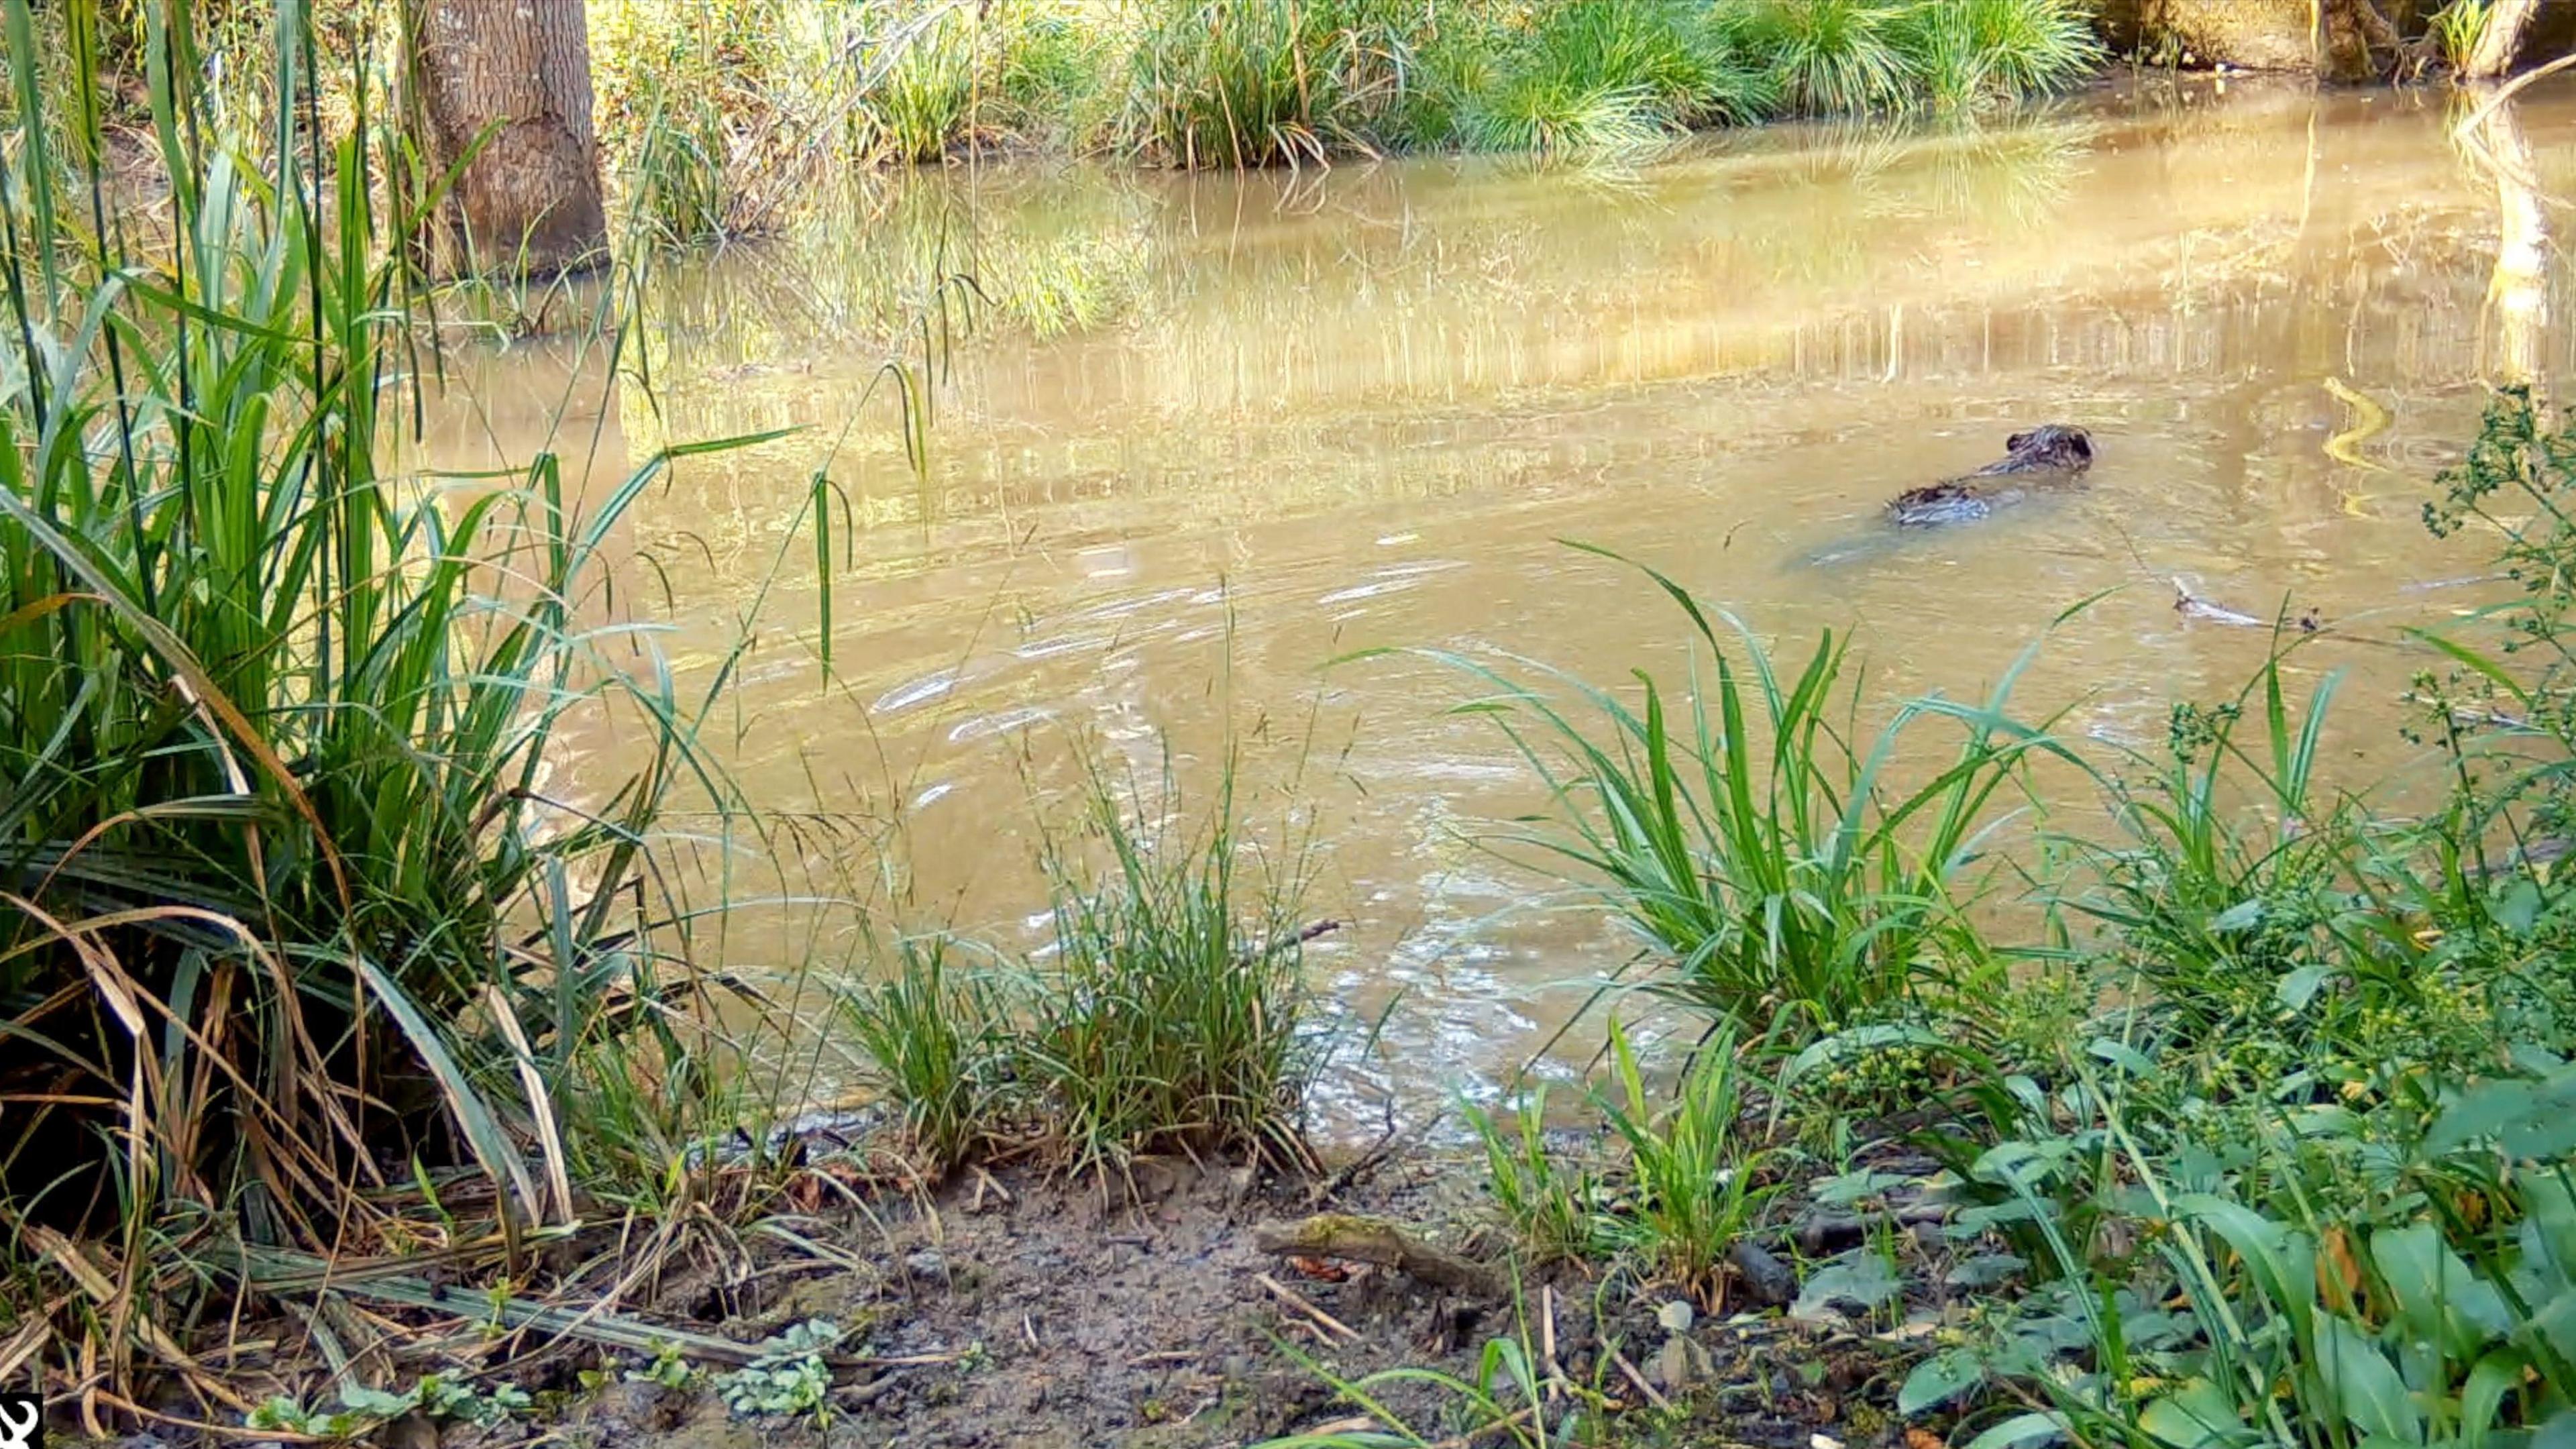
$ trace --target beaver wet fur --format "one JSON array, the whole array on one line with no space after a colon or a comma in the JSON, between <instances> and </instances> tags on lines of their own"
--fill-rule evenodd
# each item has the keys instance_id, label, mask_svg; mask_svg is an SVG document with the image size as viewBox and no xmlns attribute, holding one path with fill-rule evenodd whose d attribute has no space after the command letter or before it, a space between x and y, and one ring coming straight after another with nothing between
<instances>
[{"instance_id":1,"label":"beaver wet fur","mask_svg":"<svg viewBox=\"0 0 2576 1449\"><path fill-rule=\"evenodd\" d=\"M2079 478L2091 467L2093 451L2088 432L2078 426L2051 424L2011 435L2007 442L2007 456L1974 472L1900 493L1886 505L1889 518L1899 526L1927 526L1971 520L1985 516L1996 507L2023 500L2032 488Z\"/></svg>"}]
</instances>

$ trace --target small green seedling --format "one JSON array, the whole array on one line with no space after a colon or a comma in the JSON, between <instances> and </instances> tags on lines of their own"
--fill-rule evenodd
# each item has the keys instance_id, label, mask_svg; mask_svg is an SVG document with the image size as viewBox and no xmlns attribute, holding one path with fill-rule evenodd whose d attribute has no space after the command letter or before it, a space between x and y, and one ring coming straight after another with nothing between
<instances>
[{"instance_id":1,"label":"small green seedling","mask_svg":"<svg viewBox=\"0 0 2576 1449\"><path fill-rule=\"evenodd\" d=\"M761 1354L744 1367L719 1376L714 1383L731 1413L740 1417L790 1417L810 1414L818 1428L830 1423L827 1399L831 1386L831 1373L822 1356L842 1340L844 1330L826 1319L808 1319L763 1342Z\"/></svg>"}]
</instances>

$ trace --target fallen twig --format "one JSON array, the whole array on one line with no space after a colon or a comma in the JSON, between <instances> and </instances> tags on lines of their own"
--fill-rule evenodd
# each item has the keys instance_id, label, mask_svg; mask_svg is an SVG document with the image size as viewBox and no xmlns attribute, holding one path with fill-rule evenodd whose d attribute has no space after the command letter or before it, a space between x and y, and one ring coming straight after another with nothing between
<instances>
[{"instance_id":1,"label":"fallen twig","mask_svg":"<svg viewBox=\"0 0 2576 1449\"><path fill-rule=\"evenodd\" d=\"M1340 929L1342 924L1339 920L1326 919L1310 923L1297 931L1258 945L1246 946L1236 953L1234 964L1239 967L1248 966L1275 956L1293 947L1298 946Z\"/></svg>"},{"instance_id":2,"label":"fallen twig","mask_svg":"<svg viewBox=\"0 0 2576 1449\"><path fill-rule=\"evenodd\" d=\"M1558 1359L1554 1301L1552 1285L1542 1285L1540 1325L1541 1360L1548 1377L1546 1392L1551 1401L1561 1399L1566 1389L1566 1376Z\"/></svg>"},{"instance_id":3,"label":"fallen twig","mask_svg":"<svg viewBox=\"0 0 2576 1449\"><path fill-rule=\"evenodd\" d=\"M1673 1406L1642 1374L1622 1353L1614 1348L1608 1351L1613 1363L1630 1383L1653 1405L1660 1411L1670 1413Z\"/></svg>"},{"instance_id":4,"label":"fallen twig","mask_svg":"<svg viewBox=\"0 0 2576 1449\"><path fill-rule=\"evenodd\" d=\"M346 1277L332 1273L322 1260L282 1250L260 1249L240 1260L247 1285L261 1292L336 1292L351 1298L483 1319L503 1328L524 1328L648 1354L668 1349L688 1359L740 1367L763 1354L763 1347L601 1312L595 1307L569 1308L512 1297L495 1298L468 1290L450 1289L422 1278L375 1274ZM824 1361L836 1367L885 1367L952 1362L957 1355L923 1355L898 1358L826 1353Z\"/></svg>"},{"instance_id":5,"label":"fallen twig","mask_svg":"<svg viewBox=\"0 0 2576 1449\"><path fill-rule=\"evenodd\" d=\"M1000 1199L1003 1204L1010 1205L1015 1201L1014 1196L995 1179L980 1165L969 1167L975 1178L974 1196L967 1209L971 1212L980 1212L988 1192Z\"/></svg>"},{"instance_id":6,"label":"fallen twig","mask_svg":"<svg viewBox=\"0 0 2576 1449\"><path fill-rule=\"evenodd\" d=\"M1427 1114L1409 1128L1399 1128L1390 1103L1384 1129L1372 1145L1309 1190L1307 1204L1310 1210L1320 1207L1337 1197L1361 1177L1389 1160L1398 1150L1423 1134L1441 1118L1437 1113Z\"/></svg>"},{"instance_id":7,"label":"fallen twig","mask_svg":"<svg viewBox=\"0 0 2576 1449\"><path fill-rule=\"evenodd\" d=\"M1353 1329L1281 1283L1268 1273L1256 1274L1256 1280L1286 1305L1296 1310L1324 1329L1339 1335L1347 1341L1357 1341L1360 1335Z\"/></svg>"}]
</instances>

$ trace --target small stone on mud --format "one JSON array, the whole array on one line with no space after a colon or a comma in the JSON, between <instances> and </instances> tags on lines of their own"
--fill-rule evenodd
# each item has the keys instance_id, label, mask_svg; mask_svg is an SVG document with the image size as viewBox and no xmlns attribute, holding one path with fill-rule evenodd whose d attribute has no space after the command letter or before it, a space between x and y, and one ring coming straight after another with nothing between
<instances>
[{"instance_id":1,"label":"small stone on mud","mask_svg":"<svg viewBox=\"0 0 2576 1449\"><path fill-rule=\"evenodd\" d=\"M934 1249L920 1249L905 1256L904 1265L907 1274L915 1280L926 1284L946 1282L948 1266L943 1254Z\"/></svg>"}]
</instances>

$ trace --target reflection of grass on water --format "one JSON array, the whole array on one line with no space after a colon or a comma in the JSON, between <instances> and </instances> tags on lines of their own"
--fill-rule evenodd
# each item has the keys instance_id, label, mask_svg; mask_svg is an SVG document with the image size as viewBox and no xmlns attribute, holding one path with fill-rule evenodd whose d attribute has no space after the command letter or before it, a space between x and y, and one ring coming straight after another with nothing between
<instances>
[{"instance_id":1,"label":"reflection of grass on water","mask_svg":"<svg viewBox=\"0 0 2576 1449\"><path fill-rule=\"evenodd\" d=\"M735 361L811 357L826 349L882 348L915 326L925 303L953 277L973 277L972 293L955 298L984 330L996 327L1051 336L1121 321L1141 291L1154 251L1145 226L1146 197L1129 183L1105 174L1079 171L1068 177L1016 177L1014 182L924 180L853 188L778 238L670 270L652 300L657 320L676 335L726 335Z\"/></svg>"},{"instance_id":2,"label":"reflection of grass on water","mask_svg":"<svg viewBox=\"0 0 2576 1449\"><path fill-rule=\"evenodd\" d=\"M1536 300L1588 287L1601 268L1597 236L1565 247L1534 227L1482 225L1468 232L1422 217L1406 190L1424 180L1245 178L1214 194L1100 170L1018 170L959 179L925 175L856 188L775 240L667 274L653 303L674 336L726 334L724 363L810 356L827 348L884 347L909 326L943 278L971 275L977 325L1046 338L1215 309L1238 327L1271 328L1351 304L1485 306L1509 317ZM1606 200L1659 213L1657 225L1622 234L1623 268L1636 275L1701 265L1706 248L1720 245L1752 269L1783 277L1845 279L1863 275L1889 215L1948 221L2004 217L2035 227L2065 198L2067 177L2091 144L2088 129L2060 124L2040 128L1956 126L1930 135L1853 125L1801 149L1795 164L1818 184L1786 200L1795 217L1703 207L1675 225L1654 183L1614 162L1548 166L1550 183L1589 186ZM1348 223L1274 232L1268 222L1333 207Z\"/></svg>"}]
</instances>

